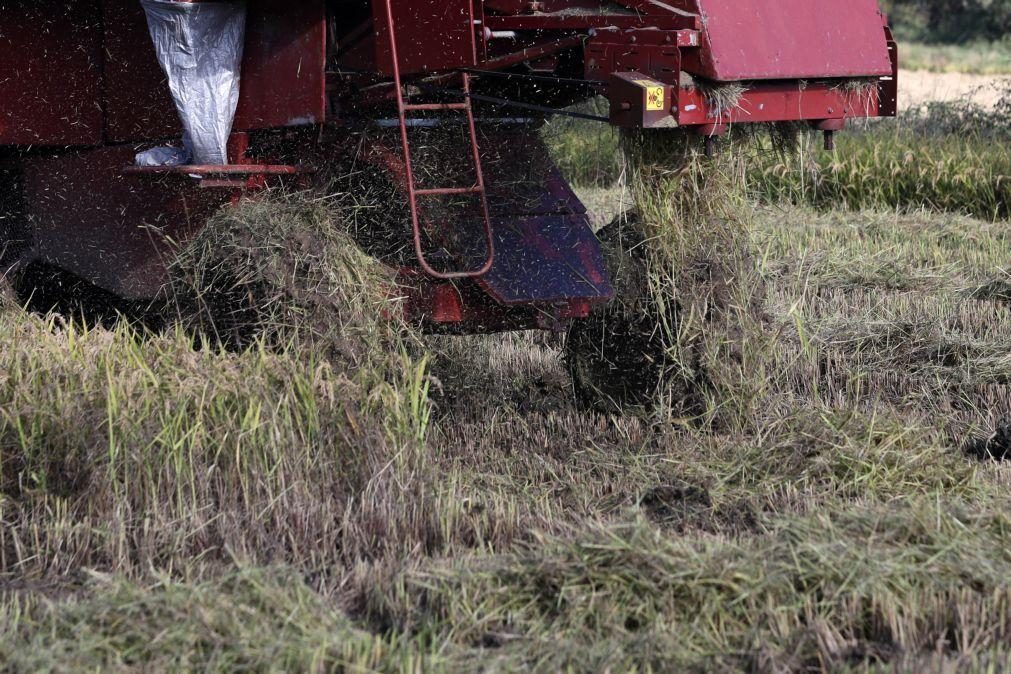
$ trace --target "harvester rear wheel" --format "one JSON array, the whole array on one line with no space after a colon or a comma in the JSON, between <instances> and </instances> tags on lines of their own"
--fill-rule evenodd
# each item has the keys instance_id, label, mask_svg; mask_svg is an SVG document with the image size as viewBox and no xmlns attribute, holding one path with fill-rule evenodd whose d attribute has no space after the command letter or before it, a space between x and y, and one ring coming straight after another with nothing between
<instances>
[{"instance_id":1,"label":"harvester rear wheel","mask_svg":"<svg viewBox=\"0 0 1011 674\"><path fill-rule=\"evenodd\" d=\"M594 311L589 318L574 322L566 337L565 360L571 376L576 396L580 403L596 411L607 413L621 413L636 409L649 410L668 392L669 375L674 365L668 336L677 330L679 310L677 306L661 307L650 294L646 243L638 229L635 214L623 214L600 231L598 237L616 293L612 301Z\"/></svg>"}]
</instances>

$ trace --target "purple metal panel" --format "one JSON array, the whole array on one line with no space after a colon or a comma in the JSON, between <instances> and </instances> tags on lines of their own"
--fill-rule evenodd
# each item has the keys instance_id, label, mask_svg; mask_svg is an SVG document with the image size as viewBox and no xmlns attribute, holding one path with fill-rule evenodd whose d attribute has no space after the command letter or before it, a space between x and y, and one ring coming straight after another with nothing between
<instances>
[{"instance_id":1,"label":"purple metal panel","mask_svg":"<svg viewBox=\"0 0 1011 674\"><path fill-rule=\"evenodd\" d=\"M697 0L703 16L703 32L700 75L716 81L733 81L763 79L841 78L888 75L892 72L884 27L884 21L876 0Z\"/></svg>"},{"instance_id":2,"label":"purple metal panel","mask_svg":"<svg viewBox=\"0 0 1011 674\"><path fill-rule=\"evenodd\" d=\"M575 300L604 302L614 295L598 242L591 230L586 215L509 218L497 218L493 220L496 256L495 263L489 272L476 282L493 298L504 305L568 302Z\"/></svg>"},{"instance_id":3,"label":"purple metal panel","mask_svg":"<svg viewBox=\"0 0 1011 674\"><path fill-rule=\"evenodd\" d=\"M519 215L553 215L586 214L585 208L555 165L536 128L524 124L513 127L498 128L484 125L480 130L480 144L488 192L489 211L493 217L515 217Z\"/></svg>"}]
</instances>

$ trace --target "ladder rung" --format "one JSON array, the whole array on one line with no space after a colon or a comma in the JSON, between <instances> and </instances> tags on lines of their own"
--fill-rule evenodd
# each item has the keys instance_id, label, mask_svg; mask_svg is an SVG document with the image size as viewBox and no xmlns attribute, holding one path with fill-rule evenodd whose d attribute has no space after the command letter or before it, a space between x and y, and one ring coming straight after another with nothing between
<instances>
[{"instance_id":1,"label":"ladder rung","mask_svg":"<svg viewBox=\"0 0 1011 674\"><path fill-rule=\"evenodd\" d=\"M404 104L404 111L428 111L451 110L468 110L469 104L467 103L434 103L430 104Z\"/></svg>"},{"instance_id":2,"label":"ladder rung","mask_svg":"<svg viewBox=\"0 0 1011 674\"><path fill-rule=\"evenodd\" d=\"M416 194L420 196L435 195L444 195L471 194L480 193L485 190L479 186L471 186L473 187L451 188L444 188L422 189L416 190Z\"/></svg>"}]
</instances>

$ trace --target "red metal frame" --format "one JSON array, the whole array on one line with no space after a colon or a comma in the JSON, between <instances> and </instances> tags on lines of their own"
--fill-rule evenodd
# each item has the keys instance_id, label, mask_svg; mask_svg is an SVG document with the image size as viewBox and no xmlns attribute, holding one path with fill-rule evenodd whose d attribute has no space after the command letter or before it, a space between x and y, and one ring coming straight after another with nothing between
<instances>
[{"instance_id":1,"label":"red metal frame","mask_svg":"<svg viewBox=\"0 0 1011 674\"><path fill-rule=\"evenodd\" d=\"M375 76L395 79L477 65L481 70L507 69L522 63L557 64L557 55L586 45L587 59L597 65L585 71L588 78L606 82L614 72L639 72L674 86L681 72L660 73L654 65L661 51L672 61L676 50L681 71L712 80L810 80L894 75L894 47L889 54L890 38L871 25L885 23L873 0L776 0L616 0L360 0L371 7L375 31L351 30L355 42L346 49L362 55L360 44L373 46ZM9 76L0 81L0 144L62 147L160 139L179 134L169 97L150 46L142 11L135 0L81 0L69 11L62 0L40 0L9 6L0 17L0 66ZM321 123L326 115L326 4L318 0L249 0L249 30L236 130L246 130ZM410 21L411 45L392 58L389 39L401 21ZM516 35L513 39L494 39L498 32ZM809 118L797 113L780 121ZM689 114L679 124L694 124Z\"/></svg>"},{"instance_id":2,"label":"red metal frame","mask_svg":"<svg viewBox=\"0 0 1011 674\"><path fill-rule=\"evenodd\" d=\"M845 78L889 75L891 68L885 42L879 29L884 22L876 0L850 0L826 2L807 0L694 0L698 11L707 16L701 34L698 64L692 66L693 74L715 81L747 81L751 80Z\"/></svg>"},{"instance_id":3,"label":"red metal frame","mask_svg":"<svg viewBox=\"0 0 1011 674\"><path fill-rule=\"evenodd\" d=\"M137 0L34 0L7 4L0 11L0 109L0 144L59 147L86 146L177 138L181 131L167 87L153 50L142 8ZM326 54L326 16L323 2L276 0L248 0L247 46L244 52L241 92L234 127L238 131L322 123L326 116L325 66Z\"/></svg>"},{"instance_id":4,"label":"red metal frame","mask_svg":"<svg viewBox=\"0 0 1011 674\"><path fill-rule=\"evenodd\" d=\"M125 176L147 177L152 178L173 176L192 179L199 189L224 189L233 191L234 195L233 200L240 198L244 192L258 191L267 187L268 178L276 178L302 175L311 172L306 168L288 165L250 164L232 164L228 165L195 165L160 167L127 166L121 172Z\"/></svg>"},{"instance_id":5,"label":"red metal frame","mask_svg":"<svg viewBox=\"0 0 1011 674\"><path fill-rule=\"evenodd\" d=\"M844 121L851 118L894 115L894 96L888 98L888 92L894 89L897 74L862 87L851 88L841 81L802 83L788 81L751 83L731 108L716 109L703 89L693 86L671 86L644 73L626 72L612 75L609 97L611 104L611 123L618 127L637 128L664 128L683 127L707 130L711 133L714 127L721 130L733 124L797 121L823 122L827 120ZM652 88L662 88L665 104L663 110L650 110L647 104L647 92Z\"/></svg>"}]
</instances>

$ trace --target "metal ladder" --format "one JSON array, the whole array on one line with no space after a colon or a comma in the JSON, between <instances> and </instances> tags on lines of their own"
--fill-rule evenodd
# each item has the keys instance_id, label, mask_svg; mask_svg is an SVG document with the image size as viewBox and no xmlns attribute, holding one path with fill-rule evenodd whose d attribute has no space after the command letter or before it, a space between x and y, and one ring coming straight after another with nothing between
<instances>
[{"instance_id":1,"label":"metal ladder","mask_svg":"<svg viewBox=\"0 0 1011 674\"><path fill-rule=\"evenodd\" d=\"M385 0L386 15L398 111L399 125L413 229L415 253L424 273L439 279L473 278L482 276L490 270L494 262L494 241L474 117L471 102L471 79L469 73L463 73L463 103L447 103L409 104L405 101L401 77L392 0ZM419 189L415 181L408 130L407 113L423 111L459 111L466 115L472 158L476 179L475 185L462 187L447 187ZM485 261L481 266L470 270L450 271L439 271L433 268L426 258L422 241L422 220L417 197L461 195L476 195L480 200L487 254ZM477 42L474 27L473 6L468 2L470 8L469 21L473 61L477 62Z\"/></svg>"}]
</instances>

